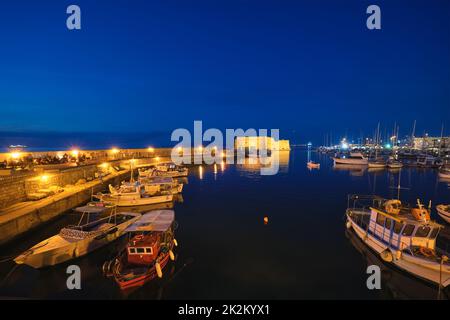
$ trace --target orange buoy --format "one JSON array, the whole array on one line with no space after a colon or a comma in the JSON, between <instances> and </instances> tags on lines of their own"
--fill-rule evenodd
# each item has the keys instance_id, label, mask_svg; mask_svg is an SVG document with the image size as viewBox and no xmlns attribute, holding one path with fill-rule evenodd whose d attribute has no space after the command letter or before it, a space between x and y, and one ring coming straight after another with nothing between
<instances>
[{"instance_id":1,"label":"orange buoy","mask_svg":"<svg viewBox=\"0 0 450 320\"><path fill-rule=\"evenodd\" d=\"M268 217L269 216L264 216L264 219L263 220L265 225L267 225L269 220Z\"/></svg>"}]
</instances>

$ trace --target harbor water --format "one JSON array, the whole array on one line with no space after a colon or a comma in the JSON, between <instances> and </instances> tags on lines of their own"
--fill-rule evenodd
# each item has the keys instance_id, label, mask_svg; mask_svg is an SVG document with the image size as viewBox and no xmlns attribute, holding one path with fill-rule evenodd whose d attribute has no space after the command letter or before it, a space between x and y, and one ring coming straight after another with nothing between
<instances>
[{"instance_id":1,"label":"harbor water","mask_svg":"<svg viewBox=\"0 0 450 320\"><path fill-rule=\"evenodd\" d=\"M126 242L126 237L86 256L57 266L38 270L22 265L17 266L7 257L15 256L48 237L58 233L61 227L76 222L79 216L69 212L59 218L0 248L0 281L0 297L64 299L339 299L393 299L416 298L436 299L438 289L384 263L351 232L346 230L344 217L348 194L375 194L388 198L399 198L405 202L415 203L417 198L427 204L430 199L433 205L450 202L450 181L439 180L436 169L409 168L393 171L386 169L371 170L366 167L334 167L329 156L311 153L312 160L320 162L320 170L309 170L306 166L307 152L298 148L280 155L280 172L273 176L261 176L258 165L249 160L243 165L226 164L191 166L182 197L173 206L177 223L175 235L179 245L175 248L176 260L167 265L162 279L157 279L132 292L122 293L112 278L103 277L102 266L105 261L114 257ZM367 285L367 265L378 264L382 271L381 290L368 290ZM66 283L68 275L66 271L69 265L79 265L81 272L81 290L68 290ZM449 252L448 224L439 239L439 246ZM445 225L433 209L432 218Z\"/></svg>"}]
</instances>

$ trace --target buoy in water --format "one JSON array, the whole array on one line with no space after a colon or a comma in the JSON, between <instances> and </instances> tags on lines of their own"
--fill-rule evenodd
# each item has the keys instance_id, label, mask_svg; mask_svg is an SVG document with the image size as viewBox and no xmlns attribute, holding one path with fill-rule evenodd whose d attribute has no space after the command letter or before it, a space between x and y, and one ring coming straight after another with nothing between
<instances>
[{"instance_id":1,"label":"buoy in water","mask_svg":"<svg viewBox=\"0 0 450 320\"><path fill-rule=\"evenodd\" d=\"M169 250L169 256L172 261L176 260L175 259L175 258L174 254L172 250Z\"/></svg>"},{"instance_id":2,"label":"buoy in water","mask_svg":"<svg viewBox=\"0 0 450 320\"><path fill-rule=\"evenodd\" d=\"M174 238L173 241L174 245L177 246L178 246L177 240Z\"/></svg>"},{"instance_id":3,"label":"buoy in water","mask_svg":"<svg viewBox=\"0 0 450 320\"><path fill-rule=\"evenodd\" d=\"M264 219L263 220L265 225L267 225L269 220L268 217L269 216L264 216Z\"/></svg>"},{"instance_id":4,"label":"buoy in water","mask_svg":"<svg viewBox=\"0 0 450 320\"><path fill-rule=\"evenodd\" d=\"M155 267L157 274L158 277L161 278L162 278L162 274L163 276L160 264L157 262L156 261Z\"/></svg>"}]
</instances>

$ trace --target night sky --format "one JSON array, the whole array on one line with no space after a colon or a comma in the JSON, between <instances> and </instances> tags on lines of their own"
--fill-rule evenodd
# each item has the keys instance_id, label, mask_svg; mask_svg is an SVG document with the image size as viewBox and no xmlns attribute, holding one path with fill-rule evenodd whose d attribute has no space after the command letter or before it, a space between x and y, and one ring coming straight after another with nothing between
<instances>
[{"instance_id":1,"label":"night sky","mask_svg":"<svg viewBox=\"0 0 450 320\"><path fill-rule=\"evenodd\" d=\"M332 132L335 138L345 135L355 139L364 134L372 136L378 122L391 132L395 121L400 124L400 136L411 133L413 122L417 118L416 136L428 132L439 135L442 123L446 124L446 133L450 135L450 0L368 1L361 0L331 1L312 0L306 1L211 1L152 1L111 1L17 1L0 2L0 136L7 137L34 134L76 136L78 132L149 135L153 132L165 132L168 140L173 129L181 127L191 129L195 120L203 120L205 128L280 128L281 135L299 143L310 141L322 144L324 134ZM70 32L66 27L66 7L71 4L80 5L82 14L82 30ZM366 29L366 7L374 3L381 7L382 29L373 31ZM113 135L103 134L105 148L115 143ZM21 143L16 137L7 143ZM73 142L57 140L60 145Z\"/></svg>"}]
</instances>

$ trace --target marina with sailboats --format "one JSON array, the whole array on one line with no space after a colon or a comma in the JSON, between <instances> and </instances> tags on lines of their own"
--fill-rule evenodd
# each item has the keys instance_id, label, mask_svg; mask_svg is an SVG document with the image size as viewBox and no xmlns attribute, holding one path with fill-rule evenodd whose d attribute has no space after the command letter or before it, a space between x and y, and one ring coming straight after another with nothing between
<instances>
[{"instance_id":1,"label":"marina with sailboats","mask_svg":"<svg viewBox=\"0 0 450 320\"><path fill-rule=\"evenodd\" d=\"M91 191L88 201L68 210L1 247L3 261L0 265L0 273L3 277L0 293L5 296L37 297L52 296L63 298L75 294L58 288L61 284L50 279L50 275L61 273L67 265L75 263L87 271L83 282L91 283L93 288L84 290L81 297L135 298L139 299L184 297L190 289L189 297L205 298L205 292L218 299L237 286L244 295L262 297L270 292L277 292L281 298L287 289L296 297L338 297L342 293L339 284L342 280L352 289L347 293L349 298L361 295L365 274L361 269L364 262L348 245L349 233L353 233L358 240L351 240L361 249L368 250L385 272L409 282L409 288L384 287L380 293L395 298L398 290L402 296L447 299L450 279L448 260L450 237L448 229L448 194L450 186L439 174L447 168L389 165L371 166L369 159L380 159L381 154L390 157L399 153L376 146L372 149L352 145L344 151L357 153L346 157L344 153L337 156L308 144L306 149L293 147L290 151L279 151L280 174L265 177L255 173L260 164L250 157L242 164L230 164L224 158L221 164L178 166L160 156L157 149L152 150L152 156L122 161L131 165L114 185L101 174L96 179L104 182L98 192ZM265 289L258 292L243 288L242 277L247 277L255 262L263 258L291 280L266 284ZM311 267L323 263L319 253L329 249L330 242L335 242L335 251L343 260L333 256L328 259L330 283L317 286L321 275ZM218 267L213 254L207 252L211 245L222 249L222 264L238 260L242 268L233 271ZM291 243L275 255L255 249L263 243L269 251L280 245L276 239L290 239ZM291 251L292 265L301 266L301 270L279 265L276 259ZM234 238L224 242L227 237L224 230L234 227L236 218L241 221ZM315 282L303 290L299 284L304 281L299 272L308 274ZM31 278L34 284L47 283L45 290L28 290L29 282ZM311 244L312 252L299 251L298 243ZM321 241L314 245L310 242L313 230L322 230L315 234ZM380 298L376 293L368 291L362 296L371 299ZM301 198L306 203L302 211L294 204ZM313 229L302 226L301 220L306 219ZM335 194L325 202L321 201L324 194ZM205 291L212 280L217 289ZM206 267L209 281L201 281ZM207 243L196 235L206 233ZM294 224L300 233L289 233ZM106 167L102 162L98 167L101 172ZM221 282L226 275L231 284ZM320 207L312 205L315 201L323 203ZM252 260L244 258L251 251ZM267 243L266 237L273 239L273 243ZM265 270L267 276L275 271ZM255 238L251 241L247 232ZM218 212L211 215L212 208ZM224 207L218 208L217 201Z\"/></svg>"}]
</instances>

